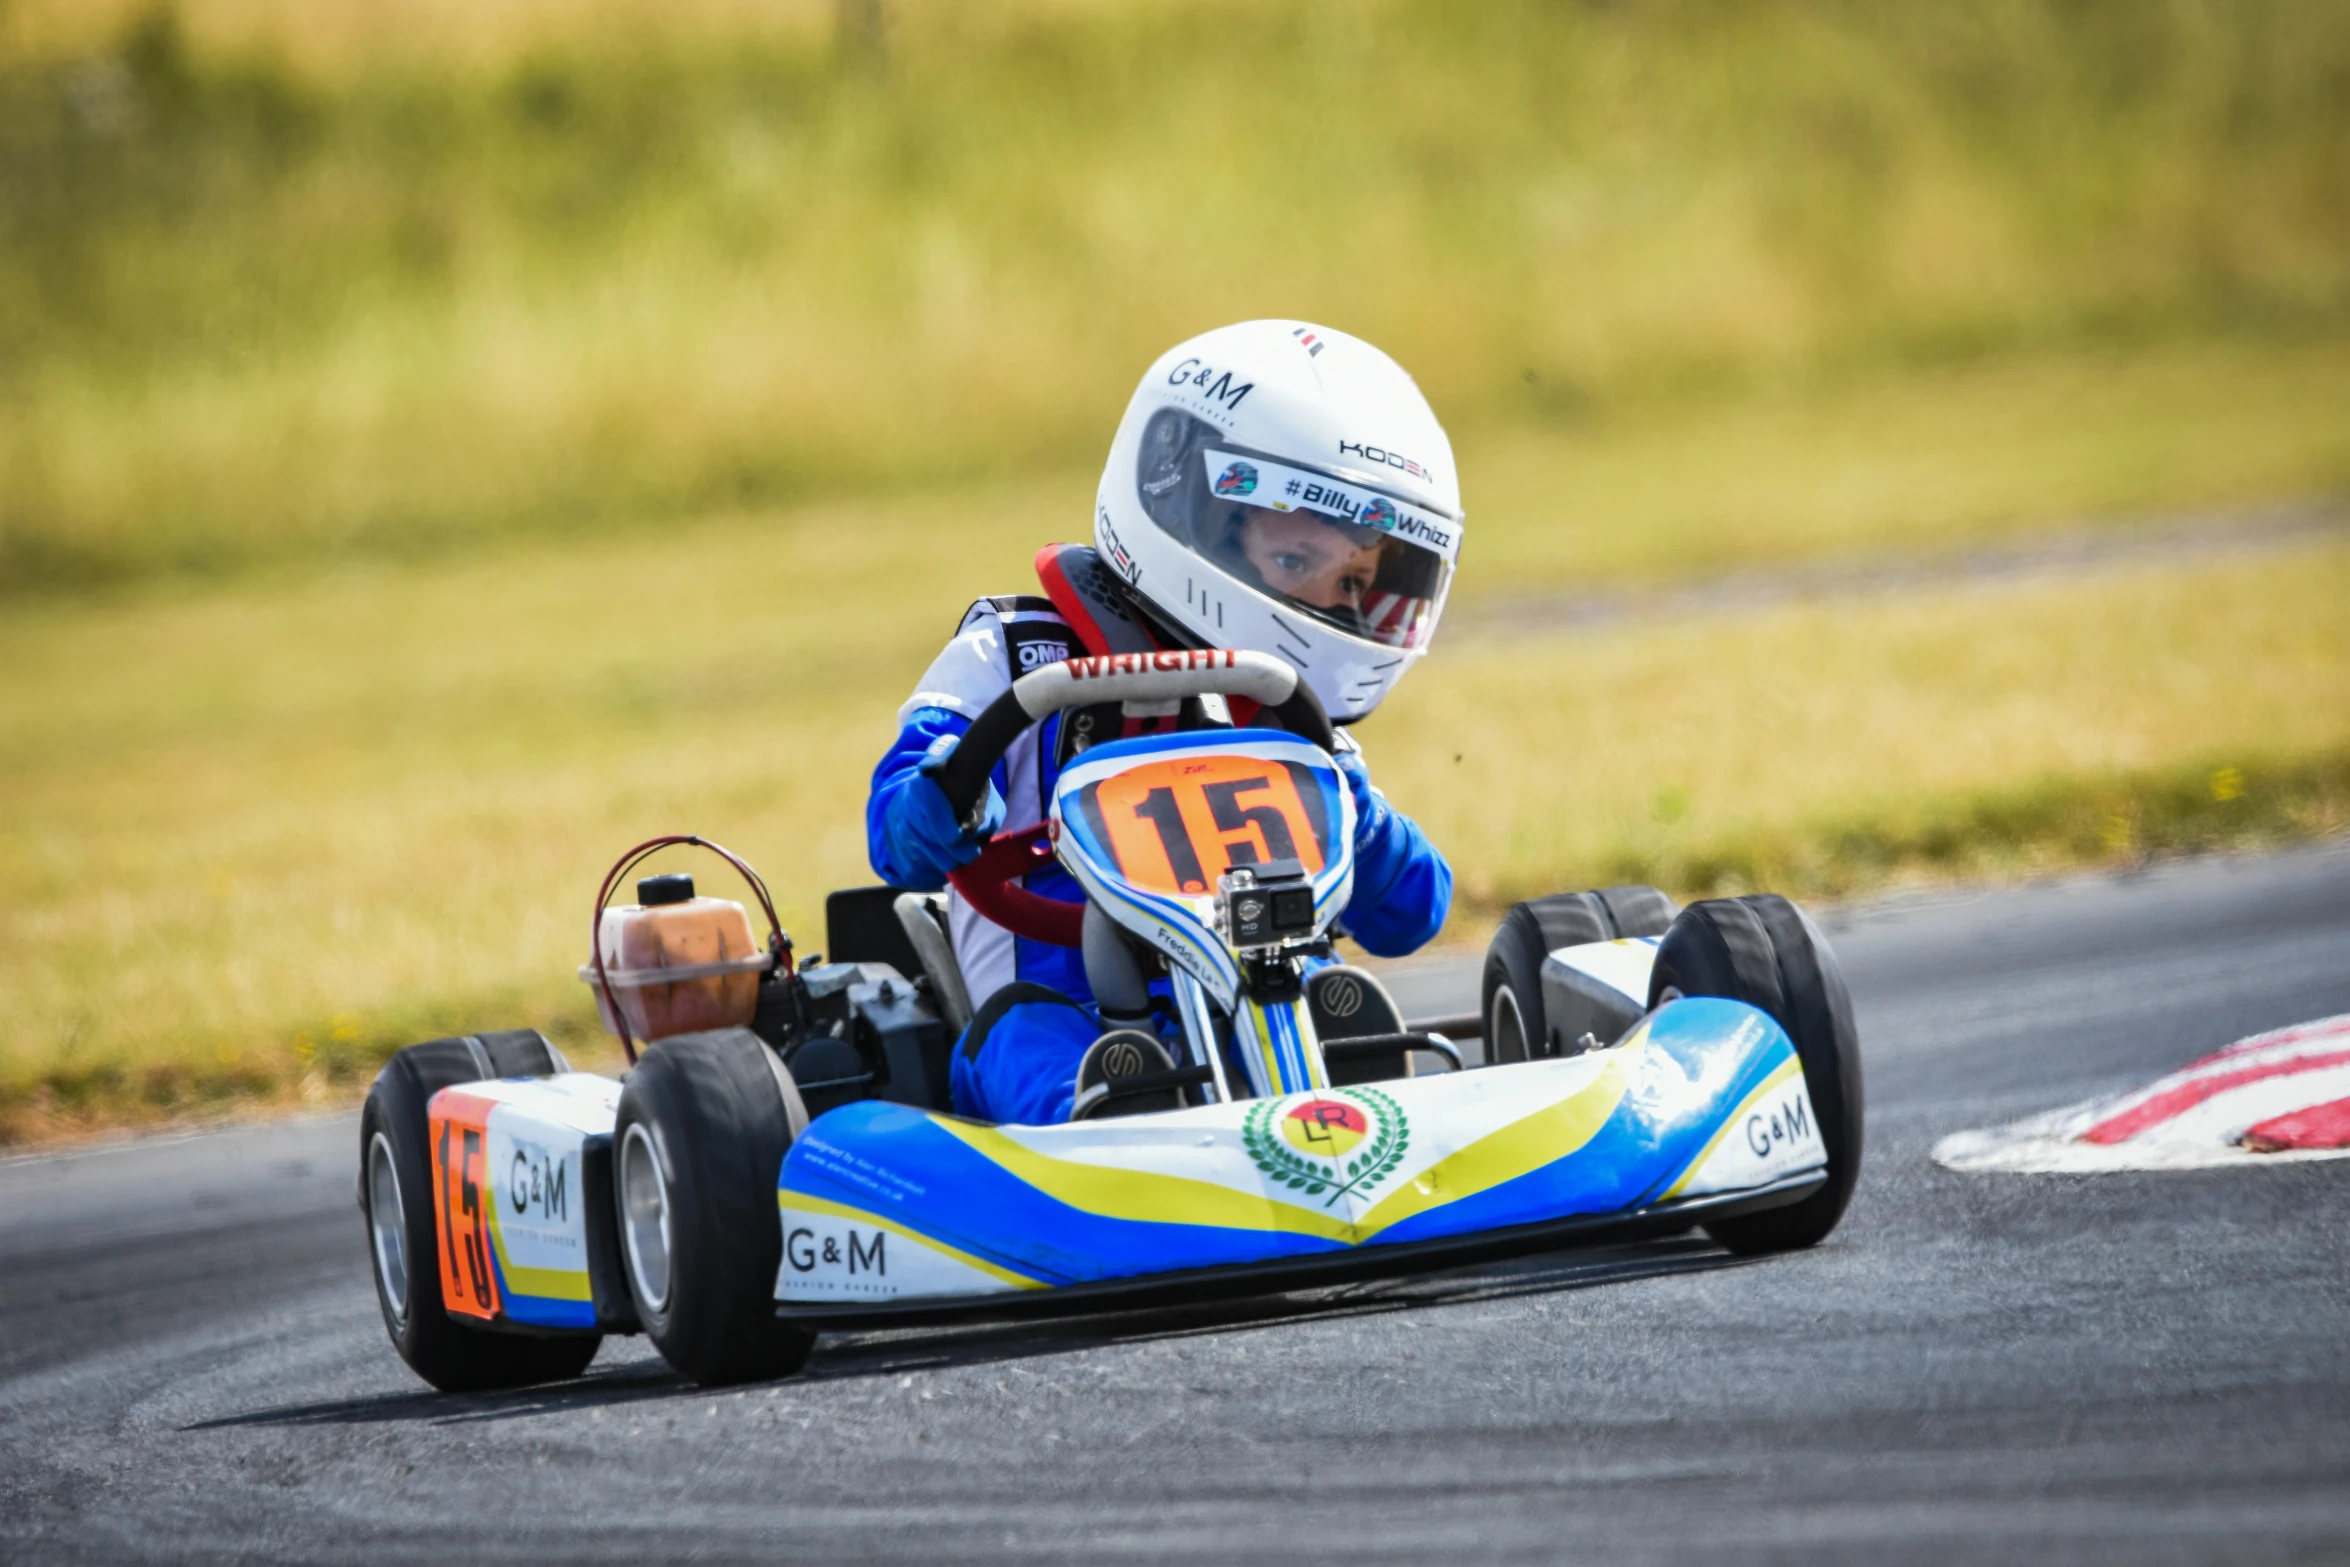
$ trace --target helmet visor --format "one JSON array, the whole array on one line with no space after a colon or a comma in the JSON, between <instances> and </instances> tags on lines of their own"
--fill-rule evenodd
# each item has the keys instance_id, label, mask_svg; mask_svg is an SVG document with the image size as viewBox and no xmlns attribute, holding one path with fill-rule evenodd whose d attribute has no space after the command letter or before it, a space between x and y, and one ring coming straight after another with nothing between
<instances>
[{"instance_id":1,"label":"helmet visor","mask_svg":"<svg viewBox=\"0 0 2350 1567\"><path fill-rule=\"evenodd\" d=\"M1457 521L1337 476L1203 443L1192 482L1180 485L1182 518L1166 514L1175 495L1145 496L1146 506L1168 531L1187 538L1195 553L1236 580L1338 630L1382 646L1413 651L1424 646L1433 632L1452 573L1460 532Z\"/></svg>"}]
</instances>

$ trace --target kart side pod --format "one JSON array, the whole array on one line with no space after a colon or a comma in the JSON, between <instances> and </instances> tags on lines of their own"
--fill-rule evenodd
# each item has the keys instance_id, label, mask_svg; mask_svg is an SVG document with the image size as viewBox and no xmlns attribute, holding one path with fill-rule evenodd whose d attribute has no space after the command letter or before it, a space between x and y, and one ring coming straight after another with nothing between
<instances>
[{"instance_id":1,"label":"kart side pod","mask_svg":"<svg viewBox=\"0 0 2350 1567\"><path fill-rule=\"evenodd\" d=\"M443 1088L430 1099L426 1142L444 1311L473 1325L556 1331L635 1331L638 1322L620 1268L613 1214L612 1125L621 1085L600 1075L567 1072L548 1077L494 1079Z\"/></svg>"}]
</instances>

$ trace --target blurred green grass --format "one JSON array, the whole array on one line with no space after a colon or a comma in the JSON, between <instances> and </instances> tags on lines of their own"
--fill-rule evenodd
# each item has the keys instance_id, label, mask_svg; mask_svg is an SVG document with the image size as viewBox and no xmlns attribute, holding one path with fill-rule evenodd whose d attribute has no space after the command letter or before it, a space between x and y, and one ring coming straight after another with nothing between
<instances>
[{"instance_id":1,"label":"blurred green grass","mask_svg":"<svg viewBox=\"0 0 2350 1567\"><path fill-rule=\"evenodd\" d=\"M1366 334L1411 366L1466 448L1495 443L1528 456L1490 510L1470 473L1469 505L1486 530L1549 528L1592 427L2026 355L2078 363L2216 341L2285 351L2350 335L2350 9L2326 0L1995 0L1963 7L1881 7L1850 0L1582 5L1356 0L1356 4L899 6L884 60L862 60L813 25L742 32L576 27L458 66L408 53L327 72L250 28L228 49L165 9L128 17L103 48L34 48L29 23L0 67L0 584L33 591L340 553L463 550L492 535L663 526L679 514L1087 466L1101 449L1140 364L1206 323L1290 312ZM2339 449L2239 487L2342 483ZM2078 498L2092 512L2144 502L2127 486Z\"/></svg>"},{"instance_id":2,"label":"blurred green grass","mask_svg":"<svg viewBox=\"0 0 2350 1567\"><path fill-rule=\"evenodd\" d=\"M577 980L597 874L622 847L658 830L697 830L745 854L765 872L804 950L820 946L823 893L868 881L859 804L900 702L974 591L1018 585L1027 540L1003 491L980 492L993 520L981 554L873 550L870 541L929 537L963 498L850 504L796 522L753 515L663 538L501 546L460 561L383 563L193 589L179 584L0 616L0 975L0 1143L242 1105L346 1096L399 1044L449 1030L538 1025L595 1064L611 1062ZM2246 558L2148 564L1989 591L1970 585L1456 646L1417 670L1361 732L1381 785L1444 846L1460 877L1455 938L1476 942L1508 898L1640 875L1685 896L1765 885L1809 896L1947 876L2009 876L2181 850L2297 841L2350 826L2350 544L2323 537ZM821 589L775 612L774 584L793 571ZM911 593L909 613L876 619L868 607L897 588Z\"/></svg>"},{"instance_id":3,"label":"blurred green grass","mask_svg":"<svg viewBox=\"0 0 2350 1567\"><path fill-rule=\"evenodd\" d=\"M0 994L0 1143L235 1106L346 1096L399 1043L442 1029L531 1022L592 1053L591 1015L572 973L595 873L625 841L681 826L728 840L765 868L808 947L825 889L866 879L857 804L893 710L972 595L1022 589L1037 543L1085 535L1099 457L1141 365L1217 321L1287 312L1365 334L1414 370L1455 436L1471 518L1453 625L1502 597L1830 554L1937 552L2047 528L2350 491L2350 6L2007 0L1929 9L1826 0L1532 4L899 0L884 38L847 48L814 2L348 0L0 0ZM1512 896L1651 878L1682 895L1768 885L1808 894L2303 840L2350 824L2350 559L2335 536L2275 551L2130 566L1988 594L1959 588L1502 641L1451 635L1364 732L1384 784L1455 859L1464 940Z\"/></svg>"}]
</instances>

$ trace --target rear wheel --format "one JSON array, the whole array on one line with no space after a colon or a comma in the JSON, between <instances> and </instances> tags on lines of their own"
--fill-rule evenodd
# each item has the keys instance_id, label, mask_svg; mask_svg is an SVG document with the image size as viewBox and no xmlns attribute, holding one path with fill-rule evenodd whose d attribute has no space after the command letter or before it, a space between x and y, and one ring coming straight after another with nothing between
<instances>
[{"instance_id":1,"label":"rear wheel","mask_svg":"<svg viewBox=\"0 0 2350 1567\"><path fill-rule=\"evenodd\" d=\"M1501 1064L1575 1053L1576 1039L1562 1037L1559 1022L1546 1017L1540 974L1545 957L1556 948L1637 936L1662 935L1672 923L1677 907L1667 895L1652 887L1633 885L1533 899L1515 905L1506 913L1488 950L1483 972L1481 1009L1487 1064Z\"/></svg>"},{"instance_id":2,"label":"rear wheel","mask_svg":"<svg viewBox=\"0 0 2350 1567\"><path fill-rule=\"evenodd\" d=\"M492 1075L500 1077L525 1076L545 1076L572 1071L569 1063L545 1036L537 1030L522 1029L490 1032L476 1036L492 1067Z\"/></svg>"},{"instance_id":3,"label":"rear wheel","mask_svg":"<svg viewBox=\"0 0 2350 1567\"><path fill-rule=\"evenodd\" d=\"M1800 908L1777 894L1698 902L1683 910L1661 942L1651 975L1651 1008L1676 995L1721 997L1745 1002L1771 1015L1787 1032L1799 1057L1828 1158L1827 1185L1796 1204L1709 1223L1706 1232L1733 1252L1752 1254L1798 1249L1815 1244L1833 1230L1848 1203L1859 1173L1863 1142L1862 1074L1849 995L1828 941Z\"/></svg>"},{"instance_id":4,"label":"rear wheel","mask_svg":"<svg viewBox=\"0 0 2350 1567\"><path fill-rule=\"evenodd\" d=\"M776 1194L780 1165L794 1135L794 1115L781 1065L749 1030L730 1029L666 1038L649 1048L626 1081L615 1126L616 1191L624 1264L639 1320L670 1366L701 1385L717 1385L786 1375L805 1363L814 1335L775 1316L775 1283L782 1261Z\"/></svg>"},{"instance_id":5,"label":"rear wheel","mask_svg":"<svg viewBox=\"0 0 2350 1567\"><path fill-rule=\"evenodd\" d=\"M439 1250L432 1205L427 1112L430 1098L442 1088L482 1079L473 1043L452 1037L402 1049L382 1070L366 1099L361 1128L361 1200L379 1306L388 1334L404 1361L428 1383L444 1391L482 1390L570 1378L582 1372L597 1352L601 1338L593 1333L546 1337L480 1330L460 1323L444 1310ZM519 1041L501 1049L509 1061L522 1062L527 1054ZM551 1069L522 1064L509 1075ZM517 1031L545 1047L536 1033Z\"/></svg>"}]
</instances>

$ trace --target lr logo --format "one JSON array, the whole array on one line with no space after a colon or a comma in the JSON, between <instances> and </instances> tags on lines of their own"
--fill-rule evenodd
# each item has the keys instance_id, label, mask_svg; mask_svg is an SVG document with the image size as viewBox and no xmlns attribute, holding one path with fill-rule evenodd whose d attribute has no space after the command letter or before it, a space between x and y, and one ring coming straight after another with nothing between
<instances>
[{"instance_id":1,"label":"lr logo","mask_svg":"<svg viewBox=\"0 0 2350 1567\"><path fill-rule=\"evenodd\" d=\"M1370 1087L1327 1090L1295 1101L1254 1100L1242 1124L1243 1147L1260 1172L1285 1189L1324 1199L1321 1205L1327 1209L1349 1194L1367 1194L1393 1176L1409 1148L1410 1130L1400 1106L1388 1096Z\"/></svg>"},{"instance_id":2,"label":"lr logo","mask_svg":"<svg viewBox=\"0 0 2350 1567\"><path fill-rule=\"evenodd\" d=\"M1293 1108L1277 1122L1284 1140L1301 1152L1332 1160L1343 1156L1360 1144L1369 1129L1369 1119L1359 1107L1344 1101L1325 1098L1311 1098Z\"/></svg>"}]
</instances>

